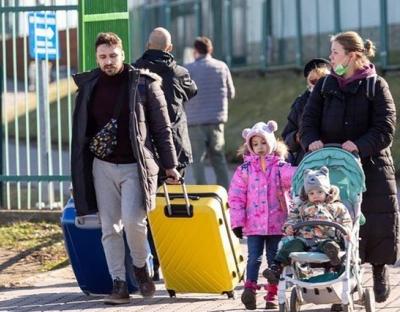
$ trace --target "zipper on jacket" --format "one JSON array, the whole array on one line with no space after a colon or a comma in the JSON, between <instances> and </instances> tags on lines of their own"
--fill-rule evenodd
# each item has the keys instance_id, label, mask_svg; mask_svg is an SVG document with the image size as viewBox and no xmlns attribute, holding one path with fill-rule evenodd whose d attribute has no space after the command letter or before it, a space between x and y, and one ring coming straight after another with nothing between
<instances>
[{"instance_id":1,"label":"zipper on jacket","mask_svg":"<svg viewBox=\"0 0 400 312\"><path fill-rule=\"evenodd\" d=\"M138 84L140 76L140 72L138 70L137 76L135 80L135 85L133 99L133 103L131 109L132 118L130 118L130 129L131 129L130 133L133 134L133 137L130 137L131 145L132 145L132 149L136 151L137 162L138 166L138 174L142 179L144 183L140 183L143 189L144 193L144 201L145 209L147 212L147 200L146 191L148 191L147 176L147 172L145 178L144 170L140 169L140 158L144 167L145 165L145 159L143 154L137 145L140 143L136 143L132 140L138 140L138 134L139 132L137 119L135 110L136 106L136 102L138 89ZM131 81L133 71L131 67L132 72L129 76L129 81Z\"/></svg>"}]
</instances>

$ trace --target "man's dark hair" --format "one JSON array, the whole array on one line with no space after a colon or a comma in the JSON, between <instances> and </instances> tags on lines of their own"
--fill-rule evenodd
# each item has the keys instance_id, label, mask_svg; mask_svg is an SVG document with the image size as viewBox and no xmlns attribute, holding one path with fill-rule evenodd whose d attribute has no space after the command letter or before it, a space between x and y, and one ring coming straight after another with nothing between
<instances>
[{"instance_id":1,"label":"man's dark hair","mask_svg":"<svg viewBox=\"0 0 400 312\"><path fill-rule=\"evenodd\" d=\"M117 45L117 47L121 48L121 51L123 49L122 42L122 41L118 35L112 32L103 32L98 34L96 40L95 44L95 48L97 51L97 47L103 44L105 44L109 46L113 45Z\"/></svg>"},{"instance_id":2,"label":"man's dark hair","mask_svg":"<svg viewBox=\"0 0 400 312\"><path fill-rule=\"evenodd\" d=\"M197 37L194 43L194 47L197 52L201 54L207 54L212 53L213 47L212 42L208 37L202 36L201 37Z\"/></svg>"}]
</instances>

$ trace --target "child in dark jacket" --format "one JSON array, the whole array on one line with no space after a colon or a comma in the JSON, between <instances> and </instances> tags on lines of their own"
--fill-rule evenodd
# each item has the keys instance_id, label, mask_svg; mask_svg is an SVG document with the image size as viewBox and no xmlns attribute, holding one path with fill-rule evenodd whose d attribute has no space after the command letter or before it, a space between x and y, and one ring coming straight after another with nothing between
<instances>
[{"instance_id":1,"label":"child in dark jacket","mask_svg":"<svg viewBox=\"0 0 400 312\"><path fill-rule=\"evenodd\" d=\"M304 151L299 142L299 137L298 133L304 108L316 82L321 78L330 73L330 65L329 61L321 58L316 58L309 61L304 68L304 76L307 82L307 88L305 92L297 97L292 105L287 119L287 123L282 133L282 137L288 147L289 152L288 160L293 166L298 166L304 155Z\"/></svg>"}]
</instances>

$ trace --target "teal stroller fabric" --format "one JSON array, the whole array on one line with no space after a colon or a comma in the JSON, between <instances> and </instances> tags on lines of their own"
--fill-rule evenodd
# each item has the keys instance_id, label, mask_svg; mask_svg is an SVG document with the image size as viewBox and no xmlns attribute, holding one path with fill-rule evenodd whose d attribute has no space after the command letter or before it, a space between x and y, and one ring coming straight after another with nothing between
<instances>
[{"instance_id":1,"label":"teal stroller fabric","mask_svg":"<svg viewBox=\"0 0 400 312\"><path fill-rule=\"evenodd\" d=\"M299 165L292 179L292 188L293 196L298 196L303 186L303 173L305 169L318 169L322 166L327 166L329 169L329 173L331 184L339 187L341 199L347 207L351 207L354 209L356 203L360 201L361 195L365 190L365 176L359 159L355 155L337 147L326 147L324 148L307 154ZM357 212L353 211L353 216Z\"/></svg>"}]
</instances>

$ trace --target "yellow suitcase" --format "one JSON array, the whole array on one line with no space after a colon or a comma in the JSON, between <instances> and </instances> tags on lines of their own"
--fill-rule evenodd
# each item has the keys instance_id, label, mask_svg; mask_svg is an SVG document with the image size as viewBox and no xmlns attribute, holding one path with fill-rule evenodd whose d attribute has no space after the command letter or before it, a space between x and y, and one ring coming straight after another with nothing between
<instances>
[{"instance_id":1,"label":"yellow suitcase","mask_svg":"<svg viewBox=\"0 0 400 312\"><path fill-rule=\"evenodd\" d=\"M243 277L245 265L239 240L234 236L230 229L229 209L227 211L227 192L223 187L216 185L165 185L159 189L157 195L156 208L149 213L149 220L167 291L171 297L175 297L177 292L184 293L218 293L225 294L230 298L234 298L234 288ZM169 197L164 195L167 188ZM189 207L185 202L186 193Z\"/></svg>"}]
</instances>

